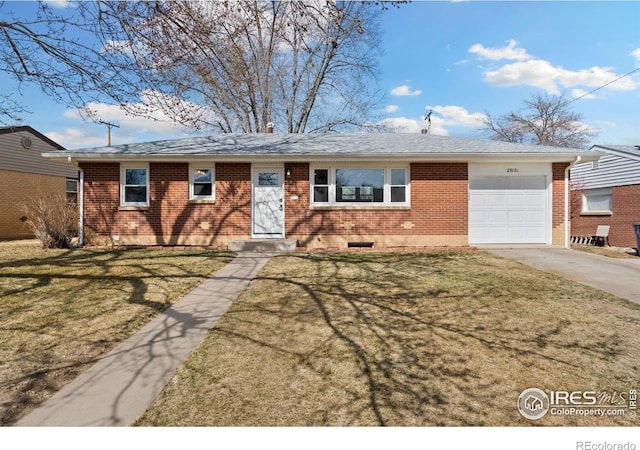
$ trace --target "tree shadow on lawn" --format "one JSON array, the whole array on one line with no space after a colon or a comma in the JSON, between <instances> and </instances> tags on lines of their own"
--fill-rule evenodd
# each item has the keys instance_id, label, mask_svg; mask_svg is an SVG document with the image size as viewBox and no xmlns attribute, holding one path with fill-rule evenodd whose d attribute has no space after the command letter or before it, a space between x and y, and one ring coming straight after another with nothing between
<instances>
[{"instance_id":1,"label":"tree shadow on lawn","mask_svg":"<svg viewBox=\"0 0 640 450\"><path fill-rule=\"evenodd\" d=\"M518 414L515 404L520 391L533 385L551 389L577 388L582 390L621 387L610 385L631 380L630 374L616 373L618 360L626 357L623 339L615 328L593 322L596 318L573 318L571 310L594 298L577 299L571 297L595 292L579 287L569 290L563 280L522 269L504 261L466 253L373 254L315 254L280 257L288 272L278 273L276 261L254 281L254 300L248 298L234 306L213 333L236 335L296 361L289 375L292 386L301 366L316 373L314 390L332 392L328 403L320 402L294 419L296 425L530 425ZM562 418L545 424L593 424ZM290 330L281 341L273 337L277 329ZM602 369L615 377L594 375ZM264 298L257 291L276 293ZM298 408L294 403L283 408ZM304 335L316 331L317 336Z\"/></svg>"},{"instance_id":2,"label":"tree shadow on lawn","mask_svg":"<svg viewBox=\"0 0 640 450\"><path fill-rule=\"evenodd\" d=\"M143 252L128 250L70 250L62 252L45 252L42 257L25 258L0 263L0 324L0 378L0 425L10 425L45 400L158 313L169 307L181 291L186 291L209 274L202 271L204 267L220 267L231 259L229 253L220 252L186 251L177 252L156 250ZM172 256L181 257L181 264L172 263ZM199 262L190 263L190 258L198 258ZM203 255L209 262L203 263ZM185 280L193 280L189 285Z\"/></svg>"}]
</instances>

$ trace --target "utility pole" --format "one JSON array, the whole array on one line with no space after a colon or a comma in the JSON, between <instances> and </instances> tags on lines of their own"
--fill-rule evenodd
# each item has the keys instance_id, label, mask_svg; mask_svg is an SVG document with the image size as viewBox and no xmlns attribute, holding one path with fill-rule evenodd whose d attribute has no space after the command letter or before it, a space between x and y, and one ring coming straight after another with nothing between
<instances>
[{"instance_id":1,"label":"utility pole","mask_svg":"<svg viewBox=\"0 0 640 450\"><path fill-rule=\"evenodd\" d=\"M97 122L107 126L108 134L108 146L111 146L111 129L112 127L119 128L120 126L114 123L113 123L106 121L99 121Z\"/></svg>"}]
</instances>

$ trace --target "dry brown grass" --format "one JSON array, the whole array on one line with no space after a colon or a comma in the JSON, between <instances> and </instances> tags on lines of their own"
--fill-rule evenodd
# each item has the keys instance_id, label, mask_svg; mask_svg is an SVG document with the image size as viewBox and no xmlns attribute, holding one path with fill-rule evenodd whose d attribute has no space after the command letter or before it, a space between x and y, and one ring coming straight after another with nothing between
<instances>
[{"instance_id":1,"label":"dry brown grass","mask_svg":"<svg viewBox=\"0 0 640 450\"><path fill-rule=\"evenodd\" d=\"M605 247L601 247L586 245L576 244L572 244L571 247L572 249L608 257L624 259L629 258L637 258L637 256L628 253L624 251L626 249L619 248Z\"/></svg>"},{"instance_id":2,"label":"dry brown grass","mask_svg":"<svg viewBox=\"0 0 640 450\"><path fill-rule=\"evenodd\" d=\"M629 418L592 418L547 416L536 423L522 418L516 408L516 399L523 389L623 391L638 387L640 368L640 307L604 293L482 252L436 252L430 253L377 254L373 253L296 254L273 259L226 313L137 424L151 426L418 426L635 425Z\"/></svg>"},{"instance_id":3,"label":"dry brown grass","mask_svg":"<svg viewBox=\"0 0 640 450\"><path fill-rule=\"evenodd\" d=\"M0 425L11 424L43 401L89 366L99 357L135 331L232 258L230 254L203 250L177 251L143 250L43 250L39 241L0 242Z\"/></svg>"}]
</instances>

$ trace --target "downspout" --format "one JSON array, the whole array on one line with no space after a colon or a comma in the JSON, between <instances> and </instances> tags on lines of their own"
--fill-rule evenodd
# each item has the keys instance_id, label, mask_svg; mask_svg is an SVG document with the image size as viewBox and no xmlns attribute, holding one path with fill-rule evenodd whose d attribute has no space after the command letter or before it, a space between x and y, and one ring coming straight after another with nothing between
<instances>
[{"instance_id":1,"label":"downspout","mask_svg":"<svg viewBox=\"0 0 640 450\"><path fill-rule=\"evenodd\" d=\"M67 160L69 164L73 164L78 167L79 175L78 208L79 212L78 235L78 246L81 247L84 245L84 170L80 168L78 163L73 161L72 157L68 156Z\"/></svg>"},{"instance_id":2,"label":"downspout","mask_svg":"<svg viewBox=\"0 0 640 450\"><path fill-rule=\"evenodd\" d=\"M79 182L79 205L78 203L79 211L79 233L78 246L81 247L84 245L84 174L84 169L79 168L80 177Z\"/></svg>"},{"instance_id":3,"label":"downspout","mask_svg":"<svg viewBox=\"0 0 640 450\"><path fill-rule=\"evenodd\" d=\"M577 156L576 160L571 163L565 168L564 175L565 188L564 211L564 245L565 249L570 249L569 223L569 197L570 191L569 176L569 172L572 167L577 164L582 160L581 156Z\"/></svg>"}]
</instances>

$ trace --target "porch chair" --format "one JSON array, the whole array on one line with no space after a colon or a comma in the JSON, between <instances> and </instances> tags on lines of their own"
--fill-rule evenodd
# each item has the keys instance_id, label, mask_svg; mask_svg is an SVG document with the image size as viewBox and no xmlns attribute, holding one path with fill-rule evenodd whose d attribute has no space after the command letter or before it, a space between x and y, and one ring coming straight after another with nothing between
<instances>
[{"instance_id":1,"label":"porch chair","mask_svg":"<svg viewBox=\"0 0 640 450\"><path fill-rule=\"evenodd\" d=\"M609 225L598 225L597 227L596 234L592 236L593 245L598 246L609 246L608 238L610 227Z\"/></svg>"}]
</instances>

